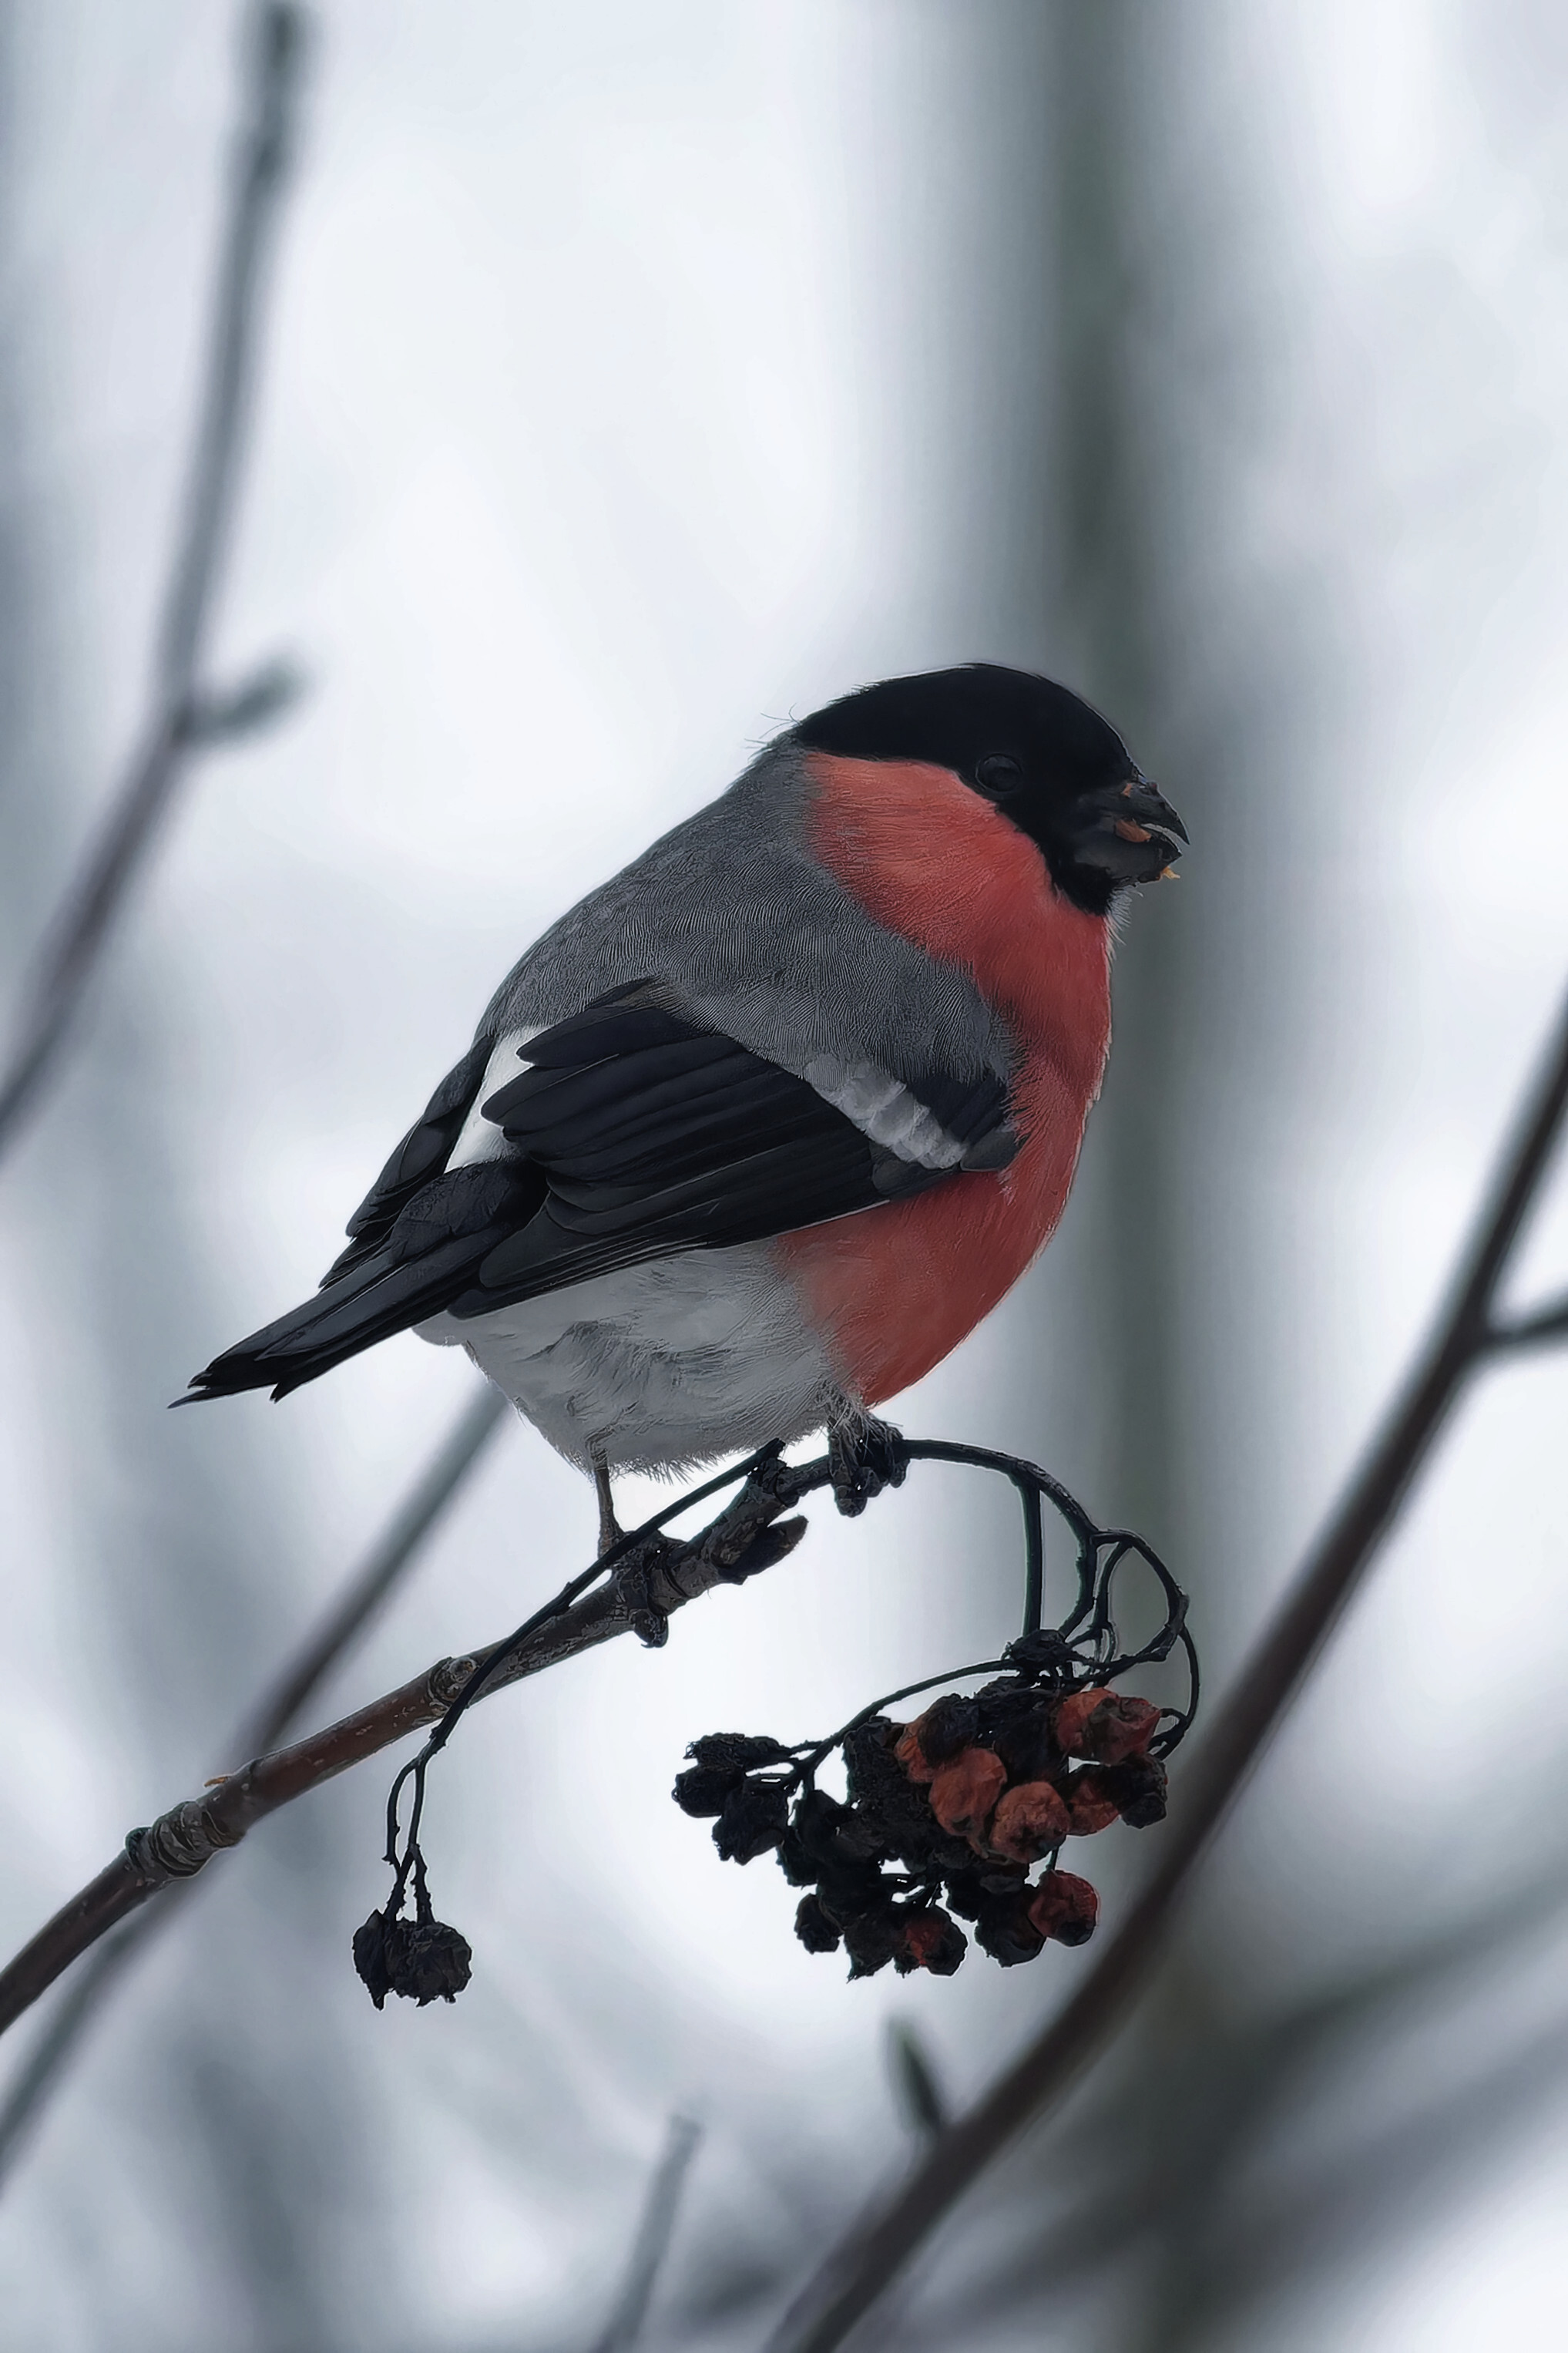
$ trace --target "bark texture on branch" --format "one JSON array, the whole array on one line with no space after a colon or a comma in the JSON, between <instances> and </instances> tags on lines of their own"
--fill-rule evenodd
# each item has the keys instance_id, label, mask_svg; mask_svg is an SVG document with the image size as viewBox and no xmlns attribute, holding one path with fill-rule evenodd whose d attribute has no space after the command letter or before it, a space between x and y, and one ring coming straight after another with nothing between
<instances>
[{"instance_id":1,"label":"bark texture on branch","mask_svg":"<svg viewBox=\"0 0 1568 2353\"><path fill-rule=\"evenodd\" d=\"M605 1566L606 1583L578 1599L570 1597L596 1569L572 1582L525 1635L437 1662L411 1681L323 1729L242 1766L197 1799L186 1799L129 1835L123 1852L47 1924L0 1976L0 2032L16 2021L76 1957L161 1890L195 1875L215 1855L237 1844L264 1817L410 1735L440 1723L480 1666L497 1660L477 1697L483 1697L628 1631L653 1644L662 1641L668 1615L721 1583L735 1583L784 1559L805 1534L805 1521L783 1517L803 1495L832 1482L834 1465L826 1456L796 1469L773 1461L755 1468L732 1501L693 1539L666 1538L659 1526L697 1498L677 1501L629 1540L623 1556Z\"/></svg>"}]
</instances>

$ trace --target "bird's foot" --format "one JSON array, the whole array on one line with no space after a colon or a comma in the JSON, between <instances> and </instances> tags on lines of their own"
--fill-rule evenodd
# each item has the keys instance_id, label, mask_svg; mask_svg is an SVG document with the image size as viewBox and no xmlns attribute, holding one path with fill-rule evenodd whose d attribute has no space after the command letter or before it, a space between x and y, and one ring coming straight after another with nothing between
<instances>
[{"instance_id":1,"label":"bird's foot","mask_svg":"<svg viewBox=\"0 0 1568 2353\"><path fill-rule=\"evenodd\" d=\"M656 1534L635 1546L614 1573L614 1590L624 1610L629 1629L647 1648L662 1648L668 1639L668 1608L656 1596L655 1575L679 1556L682 1547Z\"/></svg>"},{"instance_id":2,"label":"bird's foot","mask_svg":"<svg viewBox=\"0 0 1568 2353\"><path fill-rule=\"evenodd\" d=\"M591 1461L597 1499L599 1522L598 1555L601 1558L621 1539L623 1533L616 1515L609 1472L604 1457L596 1452Z\"/></svg>"},{"instance_id":3,"label":"bird's foot","mask_svg":"<svg viewBox=\"0 0 1568 2353\"><path fill-rule=\"evenodd\" d=\"M859 1516L868 1504L888 1487L902 1484L909 1463L901 1433L892 1425L868 1416L830 1430L828 1444L831 1482L837 1506L842 1516Z\"/></svg>"}]
</instances>

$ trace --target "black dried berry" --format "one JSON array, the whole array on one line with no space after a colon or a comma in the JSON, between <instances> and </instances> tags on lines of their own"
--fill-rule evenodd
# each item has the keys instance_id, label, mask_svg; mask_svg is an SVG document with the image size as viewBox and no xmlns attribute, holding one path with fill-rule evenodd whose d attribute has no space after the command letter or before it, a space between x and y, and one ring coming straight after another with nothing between
<instances>
[{"instance_id":1,"label":"black dried berry","mask_svg":"<svg viewBox=\"0 0 1568 2353\"><path fill-rule=\"evenodd\" d=\"M816 1883L822 1866L811 1856L793 1827L787 1830L777 1849L777 1859L787 1883L795 1887L811 1887Z\"/></svg>"},{"instance_id":2,"label":"black dried berry","mask_svg":"<svg viewBox=\"0 0 1568 2353\"><path fill-rule=\"evenodd\" d=\"M1028 1917L1028 1893L1024 1890L1008 1897L986 1897L975 1919L976 1942L1003 1967L1013 1967L1035 1959L1043 1948L1045 1939Z\"/></svg>"},{"instance_id":3,"label":"black dried berry","mask_svg":"<svg viewBox=\"0 0 1568 2353\"><path fill-rule=\"evenodd\" d=\"M763 1765L785 1761L790 1752L772 1737L734 1733L720 1733L701 1737L689 1746L686 1754L699 1766L729 1772L744 1772Z\"/></svg>"},{"instance_id":4,"label":"black dried berry","mask_svg":"<svg viewBox=\"0 0 1568 2353\"><path fill-rule=\"evenodd\" d=\"M1139 1754L1118 1764L1098 1768L1098 1779L1107 1797L1115 1804L1122 1820L1134 1829L1151 1826L1164 1819L1167 1811L1167 1774L1160 1759Z\"/></svg>"},{"instance_id":5,"label":"black dried berry","mask_svg":"<svg viewBox=\"0 0 1568 2353\"><path fill-rule=\"evenodd\" d=\"M450 2001L468 1986L471 1974L471 1947L458 1931L438 1921L413 1922L374 1912L355 1934L352 1944L354 1964L377 2010L383 2009L388 1992L414 2000L422 2007L439 1998Z\"/></svg>"},{"instance_id":6,"label":"black dried berry","mask_svg":"<svg viewBox=\"0 0 1568 2353\"><path fill-rule=\"evenodd\" d=\"M823 1870L818 1880L817 1895L825 1910L840 1926L883 1903L888 1882L875 1866L859 1862Z\"/></svg>"},{"instance_id":7,"label":"black dried berry","mask_svg":"<svg viewBox=\"0 0 1568 2353\"><path fill-rule=\"evenodd\" d=\"M819 1954L836 1951L842 1941L840 1930L826 1913L816 1896L809 1894L803 1898L796 1911L795 1926L796 1936L809 1952Z\"/></svg>"},{"instance_id":8,"label":"black dried berry","mask_svg":"<svg viewBox=\"0 0 1568 2353\"><path fill-rule=\"evenodd\" d=\"M875 1974L893 1960L898 1947L901 1916L889 1906L867 1912L844 1924L843 1941L851 1961L849 1975L852 1980Z\"/></svg>"},{"instance_id":9,"label":"black dried berry","mask_svg":"<svg viewBox=\"0 0 1568 2353\"><path fill-rule=\"evenodd\" d=\"M960 1867L971 1857L964 1844L945 1833L931 1812L927 1787L910 1781L893 1751L899 1727L884 1717L855 1727L843 1743L848 1793L857 1820L857 1841L870 1844L875 1851L902 1859L912 1869Z\"/></svg>"},{"instance_id":10,"label":"black dried berry","mask_svg":"<svg viewBox=\"0 0 1568 2353\"><path fill-rule=\"evenodd\" d=\"M847 1859L848 1852L843 1844L842 1831L852 1820L850 1810L820 1789L813 1788L804 1793L796 1804L792 1821L792 1836L799 1841L802 1851L820 1867Z\"/></svg>"},{"instance_id":11,"label":"black dried berry","mask_svg":"<svg viewBox=\"0 0 1568 2353\"><path fill-rule=\"evenodd\" d=\"M725 1801L742 1778L739 1772L705 1766L696 1766L678 1774L671 1793L675 1802L688 1814L696 1818L717 1817L721 1811Z\"/></svg>"},{"instance_id":12,"label":"black dried berry","mask_svg":"<svg viewBox=\"0 0 1568 2353\"><path fill-rule=\"evenodd\" d=\"M933 1703L920 1719L919 1744L930 1764L942 1766L978 1741L979 1714L975 1699L949 1693Z\"/></svg>"},{"instance_id":13,"label":"black dried berry","mask_svg":"<svg viewBox=\"0 0 1568 2353\"><path fill-rule=\"evenodd\" d=\"M450 2002L468 1986L471 1974L472 1951L467 1940L457 1929L437 1921L405 1925L405 1934L391 1989L402 1997L413 1999L421 2008L438 1999Z\"/></svg>"},{"instance_id":14,"label":"black dried berry","mask_svg":"<svg viewBox=\"0 0 1568 2353\"><path fill-rule=\"evenodd\" d=\"M394 1988L388 1963L387 1942L389 1927L401 1926L400 1923L388 1923L378 1909L354 1933L352 1948L354 1966L378 2010L384 2008L386 1996Z\"/></svg>"},{"instance_id":15,"label":"black dried berry","mask_svg":"<svg viewBox=\"0 0 1568 2353\"><path fill-rule=\"evenodd\" d=\"M1066 1763L1051 1734L1049 1698L1035 1691L1016 1691L992 1694L981 1710L984 1743L1002 1757L1012 1781L1023 1783L1049 1778Z\"/></svg>"},{"instance_id":16,"label":"black dried berry","mask_svg":"<svg viewBox=\"0 0 1568 2353\"><path fill-rule=\"evenodd\" d=\"M721 1858L744 1863L778 1846L789 1825L788 1792L781 1783L747 1779L738 1783L726 1799L712 1833Z\"/></svg>"}]
</instances>

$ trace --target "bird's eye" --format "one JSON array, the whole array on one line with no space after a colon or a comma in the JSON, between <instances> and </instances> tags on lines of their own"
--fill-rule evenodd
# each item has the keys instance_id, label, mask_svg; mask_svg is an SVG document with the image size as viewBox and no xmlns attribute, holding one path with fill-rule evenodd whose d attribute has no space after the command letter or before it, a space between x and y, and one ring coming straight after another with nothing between
<instances>
[{"instance_id":1,"label":"bird's eye","mask_svg":"<svg viewBox=\"0 0 1568 2353\"><path fill-rule=\"evenodd\" d=\"M1018 789L1024 780L1021 764L1010 755L994 754L984 756L976 763L973 774L976 786L988 797L998 799L1005 797Z\"/></svg>"}]
</instances>

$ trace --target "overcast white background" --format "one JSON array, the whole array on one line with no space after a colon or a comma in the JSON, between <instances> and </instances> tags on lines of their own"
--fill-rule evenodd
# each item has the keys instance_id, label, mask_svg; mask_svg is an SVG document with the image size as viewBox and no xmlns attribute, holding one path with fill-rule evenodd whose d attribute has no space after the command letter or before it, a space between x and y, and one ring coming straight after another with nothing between
<instances>
[{"instance_id":1,"label":"overcast white background","mask_svg":"<svg viewBox=\"0 0 1568 2353\"><path fill-rule=\"evenodd\" d=\"M65 1082L2 1176L5 1500L3 1920L13 1943L111 1854L124 1831L234 1761L221 1734L395 1503L474 1377L405 1337L278 1408L163 1411L197 1364L317 1280L389 1145L463 1049L496 977L554 914L720 786L773 727L871 676L983 657L1092 682L1075 664L1072 578L1020 605L1014 493L1033 426L1028 307L1072 229L1037 206L1071 104L1028 9L969 0L570 8L325 0L279 257L219 672L282 647L314 684L300 714L192 779ZM1182 943L1213 1026L1183 1039L1167 1225L1181 1477L1170 1524L1149 1531L1206 1595L1208 1653L1237 1658L1432 1305L1449 1250L1568 968L1563 915L1563 547L1568 522L1568 39L1556 11L1371 4L1161 9L1117 1L1150 29L1185 217L1214 223L1205 310L1160 319L1194 697L1249 747L1244 792L1181 765L1187 722L1133 749L1190 820L1183 886L1128 923ZM17 2344L147 2352L588 2343L676 2106L707 2133L673 2265L800 2272L905 2143L886 2078L884 2021L918 2018L952 2091L980 2086L1093 1960L852 1986L810 1957L769 1864L724 1867L664 1794L689 1738L717 1726L824 1731L879 1690L1005 1639L1014 1608L1006 1514L938 1472L677 1624L668 1651L621 1644L495 1701L466 1727L431 1782L437 1908L476 1949L472 1990L455 2008L379 2015L351 1978L348 1938L382 1895L377 1764L272 1824L207 1889L89 2046L0 2208L0 2293ZM234 11L174 0L12 7L6 53L5 496L21 748L7 786L11 985L132 741L182 466L234 93ZM1367 1595L1212 1865L1187 1960L1261 1988L1309 1983L1525 1868L1553 1831L1568 1671L1568 1365L1507 1371L1466 1412ZM1557 2095L1478 2150L1428 2218L1249 2320L1229 2342L1454 2353L1547 2327L1565 2283L1563 2103ZM1134 1432L1092 1428L1095 1154L1051 1264L897 1411L911 1430L1014 1444L1042 1456L1107 1520ZM345 1705L513 1622L581 1560L591 1496L530 1430L506 1432L473 1491L332 1696ZM1300 2122L1302 2160L1418 2106L1441 2063L1415 2034ZM1529 1956L1483 1989L1453 2032L1462 2054L1544 2033L1561 2017ZM1568 1280L1561 1197L1530 1250L1530 1284ZM277 2206L277 2280L226 2216ZM250 2135L250 2190L198 2153ZM1115 1903L1135 1847L1095 1861Z\"/></svg>"}]
</instances>

